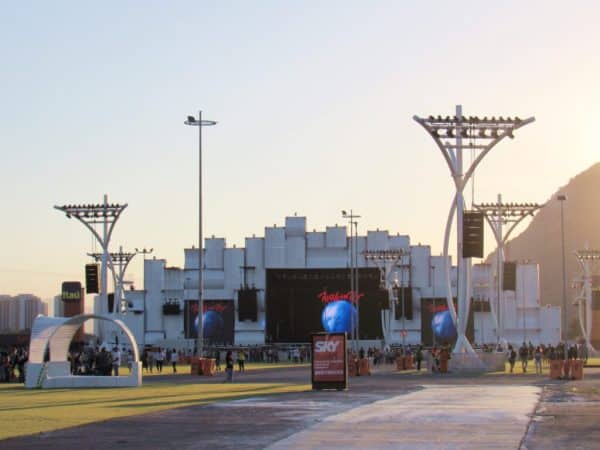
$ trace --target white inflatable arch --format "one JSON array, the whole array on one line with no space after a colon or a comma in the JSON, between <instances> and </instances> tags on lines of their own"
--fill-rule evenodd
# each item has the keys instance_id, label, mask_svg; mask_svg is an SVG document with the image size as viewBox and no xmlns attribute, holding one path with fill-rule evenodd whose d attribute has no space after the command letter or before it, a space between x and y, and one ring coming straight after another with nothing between
<instances>
[{"instance_id":1,"label":"white inflatable arch","mask_svg":"<svg viewBox=\"0 0 600 450\"><path fill-rule=\"evenodd\" d=\"M137 344L133 335L127 326L121 321L108 316L89 314L84 314L71 317L48 317L40 315L36 317L32 328L29 353L29 360L26 367L25 388L55 388L108 387L132 387L141 385L141 366ZM68 352L70 344L77 330L87 321L92 319L109 321L119 327L129 339L132 349L134 361L132 367L131 374L127 376L93 376L89 375L81 376L71 374L68 358ZM49 360L45 362L44 357L49 350Z\"/></svg>"}]
</instances>

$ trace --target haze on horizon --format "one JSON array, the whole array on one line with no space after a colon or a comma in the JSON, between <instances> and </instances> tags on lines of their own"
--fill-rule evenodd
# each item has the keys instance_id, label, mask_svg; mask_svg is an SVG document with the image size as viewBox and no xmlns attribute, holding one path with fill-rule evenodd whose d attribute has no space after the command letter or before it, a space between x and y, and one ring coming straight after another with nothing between
<instances>
[{"instance_id":1,"label":"haze on horizon","mask_svg":"<svg viewBox=\"0 0 600 450\"><path fill-rule=\"evenodd\" d=\"M474 1L410 3L386 1L276 2L115 2L92 3L31 1L4 5L0 20L1 92L0 123L2 197L0 291L3 295L27 292L48 298L58 293L62 280L82 280L88 252L97 250L87 229L53 209L53 205L100 202L106 192L110 201L130 204L115 228L111 249L149 247L170 265L183 266L183 248L197 245L198 169L197 131L182 124L186 116L203 109L205 118L220 122L204 132L204 235L225 237L228 245L243 245L245 236L264 235L264 226L283 225L285 215L306 215L309 230L346 222L339 211L352 209L360 214L359 234L378 228L409 235L412 243L429 244L436 255L442 251L443 229L454 190L445 162L433 142L411 116L454 115L455 104L463 104L464 115L536 117L536 122L517 131L514 140L504 140L485 158L475 176L475 202L492 202L500 192L505 201L543 203L569 179L598 161L594 132L600 113L600 29L600 4L583 0L570 5L556 1L483 3ZM142 286L142 258L132 263L127 278ZM488 235L485 252L495 249Z\"/></svg>"}]
</instances>

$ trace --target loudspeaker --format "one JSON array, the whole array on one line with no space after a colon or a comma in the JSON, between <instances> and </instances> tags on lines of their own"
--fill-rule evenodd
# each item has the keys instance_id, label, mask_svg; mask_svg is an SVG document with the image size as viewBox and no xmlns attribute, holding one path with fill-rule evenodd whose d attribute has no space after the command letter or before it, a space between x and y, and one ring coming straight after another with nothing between
<instances>
[{"instance_id":1,"label":"loudspeaker","mask_svg":"<svg viewBox=\"0 0 600 450\"><path fill-rule=\"evenodd\" d=\"M470 258L472 257L483 258L484 228L484 214L477 211L464 211L463 218L463 258Z\"/></svg>"},{"instance_id":2,"label":"loudspeaker","mask_svg":"<svg viewBox=\"0 0 600 450\"><path fill-rule=\"evenodd\" d=\"M404 311L404 317L408 320L413 320L412 295L412 287L404 287L397 290L397 302L395 306L395 320L401 320Z\"/></svg>"},{"instance_id":3,"label":"loudspeaker","mask_svg":"<svg viewBox=\"0 0 600 450\"><path fill-rule=\"evenodd\" d=\"M503 290L507 290L516 291L516 266L517 268L516 262L504 262L503 267L503 273L502 286Z\"/></svg>"},{"instance_id":4,"label":"loudspeaker","mask_svg":"<svg viewBox=\"0 0 600 450\"><path fill-rule=\"evenodd\" d=\"M107 297L108 303L108 312L110 313L114 312L114 293L108 293Z\"/></svg>"},{"instance_id":5,"label":"loudspeaker","mask_svg":"<svg viewBox=\"0 0 600 450\"><path fill-rule=\"evenodd\" d=\"M248 320L256 322L257 320L257 289L253 288L243 288L238 291L238 320L241 321Z\"/></svg>"},{"instance_id":6,"label":"loudspeaker","mask_svg":"<svg viewBox=\"0 0 600 450\"><path fill-rule=\"evenodd\" d=\"M98 282L98 270L99 264L86 264L85 267L86 291L86 293L99 293Z\"/></svg>"}]
</instances>

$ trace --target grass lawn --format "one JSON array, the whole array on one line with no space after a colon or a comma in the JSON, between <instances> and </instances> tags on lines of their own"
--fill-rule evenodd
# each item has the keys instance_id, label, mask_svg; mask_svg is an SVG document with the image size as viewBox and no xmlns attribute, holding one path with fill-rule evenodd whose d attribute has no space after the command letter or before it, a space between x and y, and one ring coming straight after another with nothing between
<instances>
[{"instance_id":1,"label":"grass lawn","mask_svg":"<svg viewBox=\"0 0 600 450\"><path fill-rule=\"evenodd\" d=\"M252 371L266 369L270 369L298 367L310 367L310 363L296 363L286 362L274 363L252 362L245 362L245 371ZM170 375L174 374L171 364L165 364L162 373L158 373L154 367L153 372L142 371L143 377L161 375ZM191 371L191 366L188 364L177 364L177 374L189 375ZM120 375L128 375L129 371L125 366L120 369ZM237 362L234 366L234 373L237 373ZM221 363L222 373L224 373L224 362Z\"/></svg>"},{"instance_id":2,"label":"grass lawn","mask_svg":"<svg viewBox=\"0 0 600 450\"><path fill-rule=\"evenodd\" d=\"M178 384L174 382L146 384L138 388L130 388L31 390L27 390L20 384L0 384L0 439L51 431L109 419L214 402L281 393L306 391L311 389L310 384L273 383L193 384Z\"/></svg>"}]
</instances>

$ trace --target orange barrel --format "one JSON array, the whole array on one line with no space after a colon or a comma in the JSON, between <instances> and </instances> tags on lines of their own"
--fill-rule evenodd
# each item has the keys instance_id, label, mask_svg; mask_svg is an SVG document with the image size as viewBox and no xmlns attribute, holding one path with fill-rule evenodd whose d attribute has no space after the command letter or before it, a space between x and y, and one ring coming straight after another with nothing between
<instances>
[{"instance_id":1,"label":"orange barrel","mask_svg":"<svg viewBox=\"0 0 600 450\"><path fill-rule=\"evenodd\" d=\"M447 373L448 371L448 361L450 357L450 355L449 350L445 349L442 349L439 354L439 362L440 372L443 373Z\"/></svg>"},{"instance_id":2,"label":"orange barrel","mask_svg":"<svg viewBox=\"0 0 600 450\"><path fill-rule=\"evenodd\" d=\"M191 372L192 375L201 375L201 364L198 358L190 358L190 362Z\"/></svg>"},{"instance_id":3,"label":"orange barrel","mask_svg":"<svg viewBox=\"0 0 600 450\"><path fill-rule=\"evenodd\" d=\"M568 359L564 361L563 368L563 374L565 379L569 379L570 378L570 374L572 362L572 361Z\"/></svg>"},{"instance_id":4,"label":"orange barrel","mask_svg":"<svg viewBox=\"0 0 600 450\"><path fill-rule=\"evenodd\" d=\"M366 375L370 375L370 368L369 361L367 358L363 358L359 360L359 375L363 376Z\"/></svg>"},{"instance_id":5,"label":"orange barrel","mask_svg":"<svg viewBox=\"0 0 600 450\"><path fill-rule=\"evenodd\" d=\"M571 375L574 380L582 380L583 378L583 361L581 360L575 360L571 361Z\"/></svg>"},{"instance_id":6,"label":"orange barrel","mask_svg":"<svg viewBox=\"0 0 600 450\"><path fill-rule=\"evenodd\" d=\"M349 358L348 361L348 372L349 376L356 376L357 374L357 367L356 360L352 358Z\"/></svg>"},{"instance_id":7,"label":"orange barrel","mask_svg":"<svg viewBox=\"0 0 600 450\"><path fill-rule=\"evenodd\" d=\"M404 369L403 364L404 364L403 357L399 356L397 356L395 360L396 364L396 369L398 370L402 370Z\"/></svg>"},{"instance_id":8,"label":"orange barrel","mask_svg":"<svg viewBox=\"0 0 600 450\"><path fill-rule=\"evenodd\" d=\"M559 379L562 377L563 365L563 361L561 360L551 360L550 363L550 379Z\"/></svg>"},{"instance_id":9,"label":"orange barrel","mask_svg":"<svg viewBox=\"0 0 600 450\"><path fill-rule=\"evenodd\" d=\"M404 365L405 369L410 370L414 369L414 359L412 355L408 355L404 357Z\"/></svg>"},{"instance_id":10,"label":"orange barrel","mask_svg":"<svg viewBox=\"0 0 600 450\"><path fill-rule=\"evenodd\" d=\"M202 374L206 376L212 376L214 375L216 371L215 367L215 360L210 358L202 358L201 360Z\"/></svg>"}]
</instances>

